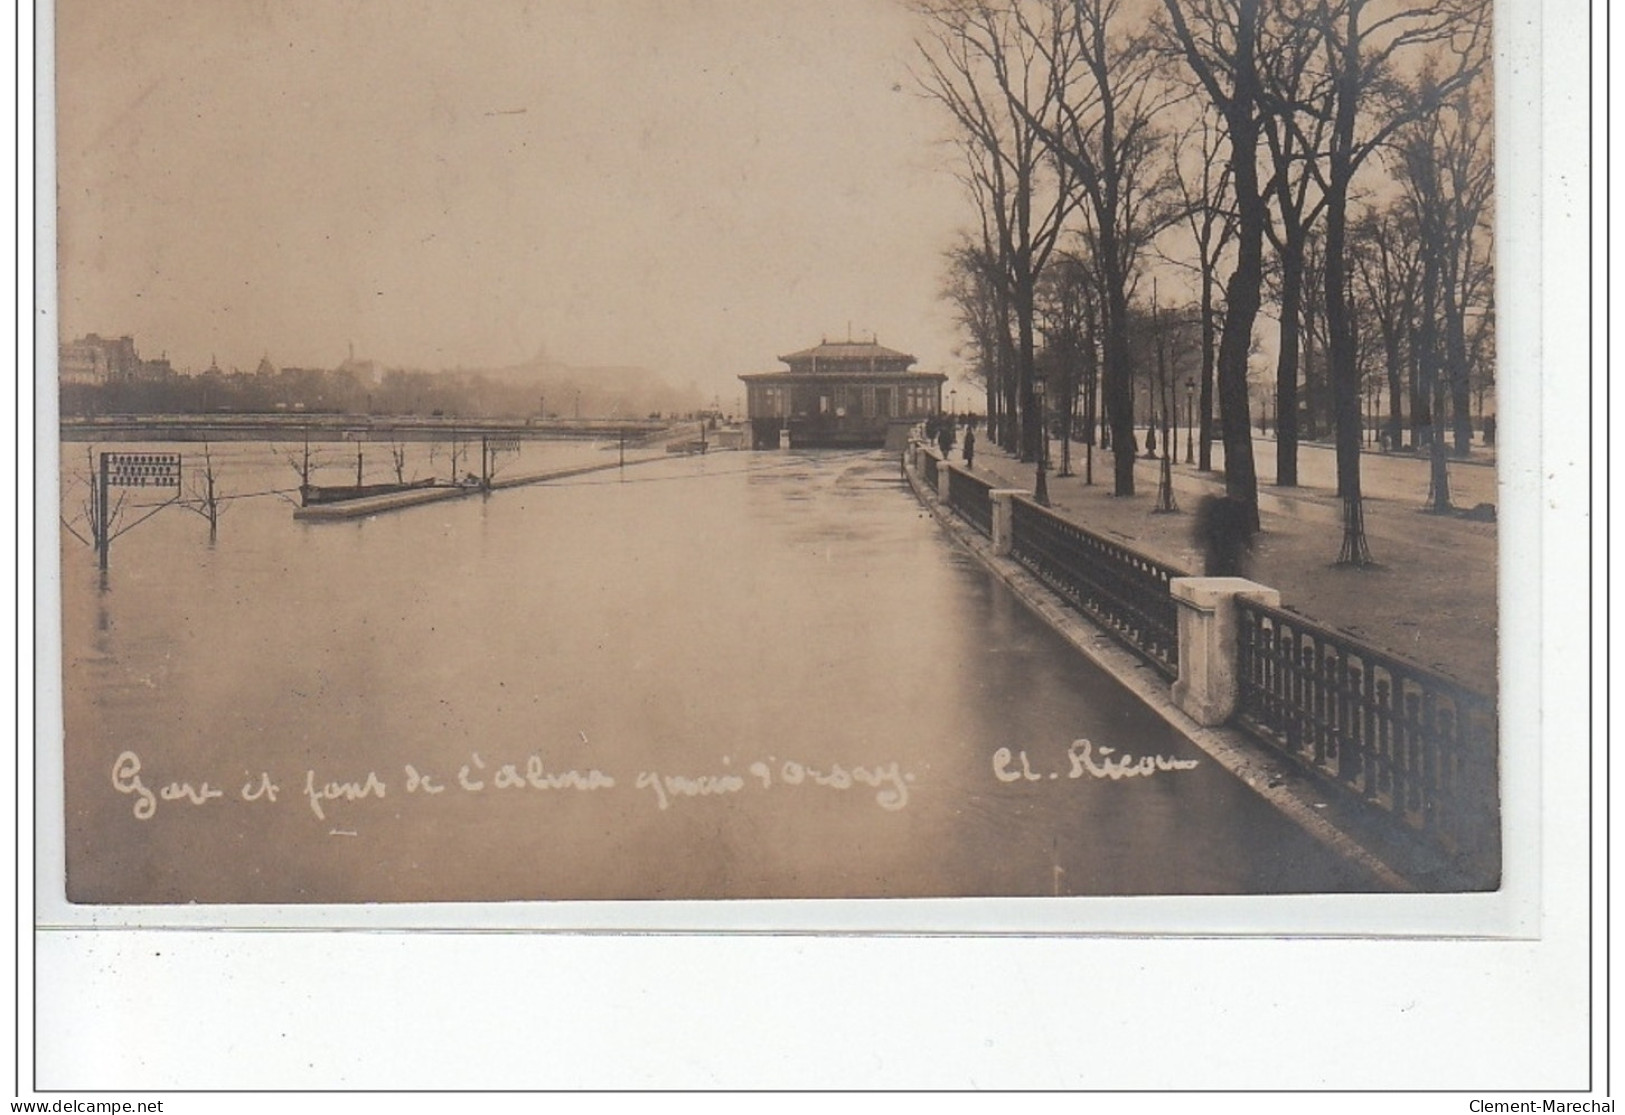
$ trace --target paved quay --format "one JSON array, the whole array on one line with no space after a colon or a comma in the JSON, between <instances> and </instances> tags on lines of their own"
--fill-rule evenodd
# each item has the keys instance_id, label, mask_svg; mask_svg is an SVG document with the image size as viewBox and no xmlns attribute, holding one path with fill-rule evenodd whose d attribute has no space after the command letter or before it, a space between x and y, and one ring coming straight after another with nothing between
<instances>
[{"instance_id":1,"label":"paved quay","mask_svg":"<svg viewBox=\"0 0 1625 1115\"><path fill-rule=\"evenodd\" d=\"M1329 446L1300 446L1300 487L1274 487L1275 442L1255 437L1262 526L1248 570L1251 578L1281 591L1284 606L1370 644L1437 671L1484 693L1497 692L1497 523L1426 513L1429 461L1407 454L1364 454L1362 466L1367 534L1375 568L1346 568L1335 565L1341 538L1341 503L1335 494L1334 455ZM1155 513L1160 461L1138 458L1133 497L1112 497L1110 455L1094 451L1094 484L1085 483L1086 446L1071 445L1072 476L1060 476L1061 447L1052 441L1048 490L1053 510L1084 527L1120 541L1160 561L1198 573L1202 563L1192 535L1193 511L1202 495L1223 493L1223 475L1176 462L1172 470L1177 513ZM978 429L972 471L1002 487L1033 490L1037 471L989 442ZM1452 501L1460 508L1495 502L1495 472L1480 452L1476 461L1451 462ZM961 449L956 445L949 460L962 466ZM1222 467L1222 454L1215 444L1215 465Z\"/></svg>"}]
</instances>

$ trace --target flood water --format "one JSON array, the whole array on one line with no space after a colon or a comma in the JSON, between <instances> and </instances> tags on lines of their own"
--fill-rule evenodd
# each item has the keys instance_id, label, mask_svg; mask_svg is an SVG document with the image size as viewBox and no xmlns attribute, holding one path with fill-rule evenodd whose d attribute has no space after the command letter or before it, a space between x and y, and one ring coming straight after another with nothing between
<instances>
[{"instance_id":1,"label":"flood water","mask_svg":"<svg viewBox=\"0 0 1625 1115\"><path fill-rule=\"evenodd\" d=\"M104 586L91 551L64 531L63 567L68 887L73 902L296 902L1310 892L1367 889L1376 885L1304 834L1080 656L953 544L911 496L887 453L723 453L672 459L343 522L302 523L278 495L234 499L211 546L204 519L172 506L115 540ZM294 485L285 448L243 444L212 449L222 492L245 495ZM84 497L85 447L65 445L63 515L72 522ZM526 447L516 473L613 453L581 446ZM196 472L198 445L98 447L179 451ZM344 447L327 447L332 483L344 483Z\"/></svg>"}]
</instances>

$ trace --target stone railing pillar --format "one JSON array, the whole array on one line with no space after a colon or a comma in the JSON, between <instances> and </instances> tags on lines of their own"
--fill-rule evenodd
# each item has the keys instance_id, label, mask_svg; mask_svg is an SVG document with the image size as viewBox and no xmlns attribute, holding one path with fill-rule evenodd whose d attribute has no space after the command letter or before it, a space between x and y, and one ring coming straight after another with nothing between
<instances>
[{"instance_id":1,"label":"stone railing pillar","mask_svg":"<svg viewBox=\"0 0 1625 1115\"><path fill-rule=\"evenodd\" d=\"M1171 579L1170 590L1178 609L1179 676L1172 688L1172 699L1179 708L1203 726L1219 726L1233 717L1239 702L1239 627L1236 603L1238 596L1276 607L1281 603L1279 591L1241 577L1187 577Z\"/></svg>"},{"instance_id":2,"label":"stone railing pillar","mask_svg":"<svg viewBox=\"0 0 1625 1115\"><path fill-rule=\"evenodd\" d=\"M1009 556L1013 551L1014 529L1013 501L1016 496L1027 494L1025 489L992 489L989 494L992 506L992 525L991 536L994 555L999 556Z\"/></svg>"},{"instance_id":3,"label":"stone railing pillar","mask_svg":"<svg viewBox=\"0 0 1625 1115\"><path fill-rule=\"evenodd\" d=\"M939 461L937 474L938 484L938 499L945 504L950 503L950 495L951 467L945 458Z\"/></svg>"}]
</instances>

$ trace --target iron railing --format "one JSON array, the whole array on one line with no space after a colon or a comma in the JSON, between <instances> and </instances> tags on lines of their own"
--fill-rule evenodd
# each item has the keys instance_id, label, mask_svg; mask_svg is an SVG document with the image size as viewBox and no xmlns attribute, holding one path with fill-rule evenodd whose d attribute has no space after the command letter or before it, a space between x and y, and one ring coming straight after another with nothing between
<instances>
[{"instance_id":1,"label":"iron railing","mask_svg":"<svg viewBox=\"0 0 1625 1115\"><path fill-rule=\"evenodd\" d=\"M949 490L949 505L987 537L992 537L992 516L991 483L987 481L958 469L950 469Z\"/></svg>"},{"instance_id":2,"label":"iron railing","mask_svg":"<svg viewBox=\"0 0 1625 1115\"><path fill-rule=\"evenodd\" d=\"M1240 700L1236 722L1256 738L1338 781L1486 878L1499 876L1498 720L1495 701L1443 676L1340 635L1289 611L1238 599Z\"/></svg>"},{"instance_id":3,"label":"iron railing","mask_svg":"<svg viewBox=\"0 0 1625 1115\"><path fill-rule=\"evenodd\" d=\"M1067 521L1025 499L1014 498L1012 554L1119 641L1169 678L1178 676L1178 611L1169 591L1171 579L1190 575Z\"/></svg>"},{"instance_id":4,"label":"iron railing","mask_svg":"<svg viewBox=\"0 0 1625 1115\"><path fill-rule=\"evenodd\" d=\"M928 449L922 456L923 462L923 474L925 482L933 492L937 492L939 483L938 472L939 459L934 452Z\"/></svg>"}]
</instances>

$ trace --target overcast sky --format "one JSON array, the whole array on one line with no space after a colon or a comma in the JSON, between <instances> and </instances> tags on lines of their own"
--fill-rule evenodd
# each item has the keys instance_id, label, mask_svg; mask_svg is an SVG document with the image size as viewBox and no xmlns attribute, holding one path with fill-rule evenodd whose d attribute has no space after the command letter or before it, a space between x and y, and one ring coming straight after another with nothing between
<instances>
[{"instance_id":1,"label":"overcast sky","mask_svg":"<svg viewBox=\"0 0 1625 1115\"><path fill-rule=\"evenodd\" d=\"M948 121L913 86L908 70L915 24L899 0L479 0L57 0L61 333L133 334L144 356L165 351L181 367L253 367L263 354L279 365L332 366L354 351L395 366L444 367L517 363L541 351L570 364L643 364L710 393L738 393L737 374L774 369L776 356L851 331L918 355L922 370L954 370L951 312L937 300L944 250L974 212L953 176Z\"/></svg>"}]
</instances>

